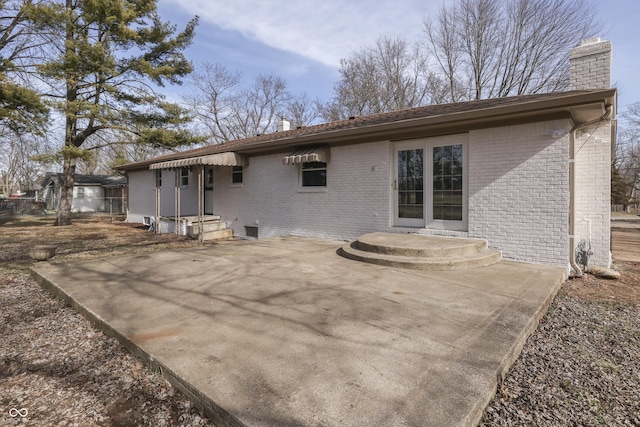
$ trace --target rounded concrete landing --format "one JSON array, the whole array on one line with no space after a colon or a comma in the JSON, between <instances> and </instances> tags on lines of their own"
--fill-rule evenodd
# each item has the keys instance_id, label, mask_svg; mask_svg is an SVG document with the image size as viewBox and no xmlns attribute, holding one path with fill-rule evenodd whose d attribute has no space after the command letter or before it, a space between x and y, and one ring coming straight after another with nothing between
<instances>
[{"instance_id":1,"label":"rounded concrete landing","mask_svg":"<svg viewBox=\"0 0 640 427\"><path fill-rule=\"evenodd\" d=\"M414 234L400 234L376 232L360 236L357 241L345 244L339 252L343 257L363 262L393 267L430 270L458 270L486 266L498 262L501 258L500 251L488 249L486 241L477 239L454 238L437 236L426 236Z\"/></svg>"}]
</instances>

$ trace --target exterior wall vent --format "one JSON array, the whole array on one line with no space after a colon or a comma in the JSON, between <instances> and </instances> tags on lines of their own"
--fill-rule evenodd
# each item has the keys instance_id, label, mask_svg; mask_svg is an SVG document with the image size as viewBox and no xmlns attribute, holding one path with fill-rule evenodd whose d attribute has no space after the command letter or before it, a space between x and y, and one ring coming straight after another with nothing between
<instances>
[{"instance_id":1,"label":"exterior wall vent","mask_svg":"<svg viewBox=\"0 0 640 427\"><path fill-rule=\"evenodd\" d=\"M247 237L258 238L258 227L256 226L245 226L245 234Z\"/></svg>"}]
</instances>

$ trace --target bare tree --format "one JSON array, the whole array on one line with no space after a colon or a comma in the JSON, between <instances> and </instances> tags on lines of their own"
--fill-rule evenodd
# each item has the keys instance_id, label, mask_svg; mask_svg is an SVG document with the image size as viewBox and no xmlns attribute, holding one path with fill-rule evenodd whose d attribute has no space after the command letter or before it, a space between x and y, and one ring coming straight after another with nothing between
<instances>
[{"instance_id":1,"label":"bare tree","mask_svg":"<svg viewBox=\"0 0 640 427\"><path fill-rule=\"evenodd\" d=\"M612 165L612 204L622 204L625 212L630 204L637 204L640 200L640 134L637 129L625 129L618 133Z\"/></svg>"},{"instance_id":2,"label":"bare tree","mask_svg":"<svg viewBox=\"0 0 640 427\"><path fill-rule=\"evenodd\" d=\"M631 105L626 112L622 114L623 120L617 136L616 141L614 157L612 161L612 203L617 204L622 204L625 211L630 204L636 204L640 203L640 103L636 103Z\"/></svg>"},{"instance_id":3,"label":"bare tree","mask_svg":"<svg viewBox=\"0 0 640 427\"><path fill-rule=\"evenodd\" d=\"M206 135L213 144L272 132L277 129L277 123L282 117L286 117L296 126L309 125L316 117L314 107L306 95L295 97L291 95L284 80L279 77L271 75L259 75L250 86L243 86L241 73L229 71L225 66L218 64L204 63L193 76L193 84L196 89L195 93L187 94L184 99L195 115L200 134Z\"/></svg>"},{"instance_id":4,"label":"bare tree","mask_svg":"<svg viewBox=\"0 0 640 427\"><path fill-rule=\"evenodd\" d=\"M0 157L0 169L2 177L1 189L3 194L7 196L16 191L37 188L47 169L54 160L54 147L45 135L14 132L5 135L0 138L0 150L4 153ZM51 161L43 162L37 158L46 156Z\"/></svg>"},{"instance_id":5,"label":"bare tree","mask_svg":"<svg viewBox=\"0 0 640 427\"><path fill-rule=\"evenodd\" d=\"M413 45L401 38L380 37L374 46L364 48L353 53L349 58L341 60L341 80L334 86L334 99L322 107L322 115L325 120L335 120L357 115L365 115L419 106L437 101L442 88L436 76L428 71L426 57L417 45Z\"/></svg>"},{"instance_id":6,"label":"bare tree","mask_svg":"<svg viewBox=\"0 0 640 427\"><path fill-rule=\"evenodd\" d=\"M284 116L291 124L293 128L306 126L315 123L319 117L319 111L317 107L319 101L311 101L306 93L299 96L295 96L291 98Z\"/></svg>"},{"instance_id":7,"label":"bare tree","mask_svg":"<svg viewBox=\"0 0 640 427\"><path fill-rule=\"evenodd\" d=\"M568 87L568 51L581 40L593 36L602 29L596 18L593 3L586 0L460 0L450 5L442 7L438 15L425 21L426 44L432 59L432 65L446 81L449 101L491 98L563 90Z\"/></svg>"}]
</instances>

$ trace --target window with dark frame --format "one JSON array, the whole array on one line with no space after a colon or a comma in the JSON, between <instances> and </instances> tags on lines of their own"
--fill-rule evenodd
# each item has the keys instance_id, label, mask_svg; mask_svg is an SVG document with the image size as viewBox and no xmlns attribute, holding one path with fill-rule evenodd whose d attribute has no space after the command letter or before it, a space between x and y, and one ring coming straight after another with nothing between
<instances>
[{"instance_id":1,"label":"window with dark frame","mask_svg":"<svg viewBox=\"0 0 640 427\"><path fill-rule=\"evenodd\" d=\"M302 178L301 187L326 187L327 170L327 166L325 162L304 162L302 165Z\"/></svg>"},{"instance_id":2,"label":"window with dark frame","mask_svg":"<svg viewBox=\"0 0 640 427\"><path fill-rule=\"evenodd\" d=\"M161 187L162 185L162 170L155 170L154 177L155 187Z\"/></svg>"},{"instance_id":3,"label":"window with dark frame","mask_svg":"<svg viewBox=\"0 0 640 427\"><path fill-rule=\"evenodd\" d=\"M399 151L398 155L398 218L407 218L420 219L424 217L424 190L423 186L424 178L424 172L423 149L411 149Z\"/></svg>"},{"instance_id":4,"label":"window with dark frame","mask_svg":"<svg viewBox=\"0 0 640 427\"><path fill-rule=\"evenodd\" d=\"M449 146L438 146L433 148L433 219L461 221L463 216L463 145L451 145Z\"/></svg>"},{"instance_id":5,"label":"window with dark frame","mask_svg":"<svg viewBox=\"0 0 640 427\"><path fill-rule=\"evenodd\" d=\"M76 198L81 199L85 198L84 197L84 188L82 187L78 187L77 190L76 194Z\"/></svg>"},{"instance_id":6,"label":"window with dark frame","mask_svg":"<svg viewBox=\"0 0 640 427\"><path fill-rule=\"evenodd\" d=\"M243 182L243 166L233 166L232 169L232 181L230 181L234 184L238 184Z\"/></svg>"},{"instance_id":7,"label":"window with dark frame","mask_svg":"<svg viewBox=\"0 0 640 427\"><path fill-rule=\"evenodd\" d=\"M214 171L213 167L207 167L205 171L205 185L206 189L213 189L213 183Z\"/></svg>"},{"instance_id":8,"label":"window with dark frame","mask_svg":"<svg viewBox=\"0 0 640 427\"><path fill-rule=\"evenodd\" d=\"M189 184L189 169L187 168L181 168L180 175L180 185L183 186L188 186Z\"/></svg>"}]
</instances>

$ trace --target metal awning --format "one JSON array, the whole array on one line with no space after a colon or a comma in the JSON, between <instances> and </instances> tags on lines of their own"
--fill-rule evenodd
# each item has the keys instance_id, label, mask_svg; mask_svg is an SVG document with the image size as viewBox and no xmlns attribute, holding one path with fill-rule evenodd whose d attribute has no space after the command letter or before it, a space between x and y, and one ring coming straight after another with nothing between
<instances>
[{"instance_id":1,"label":"metal awning","mask_svg":"<svg viewBox=\"0 0 640 427\"><path fill-rule=\"evenodd\" d=\"M170 169L186 167L196 165L234 166L244 165L243 164L241 155L233 152L225 152L206 156L192 157L150 164L149 169Z\"/></svg>"},{"instance_id":2,"label":"metal awning","mask_svg":"<svg viewBox=\"0 0 640 427\"><path fill-rule=\"evenodd\" d=\"M283 157L283 164L290 165L307 162L322 162L326 163L327 161L328 147L323 147L314 146L312 147L305 147L298 150L294 152L289 155Z\"/></svg>"}]
</instances>

